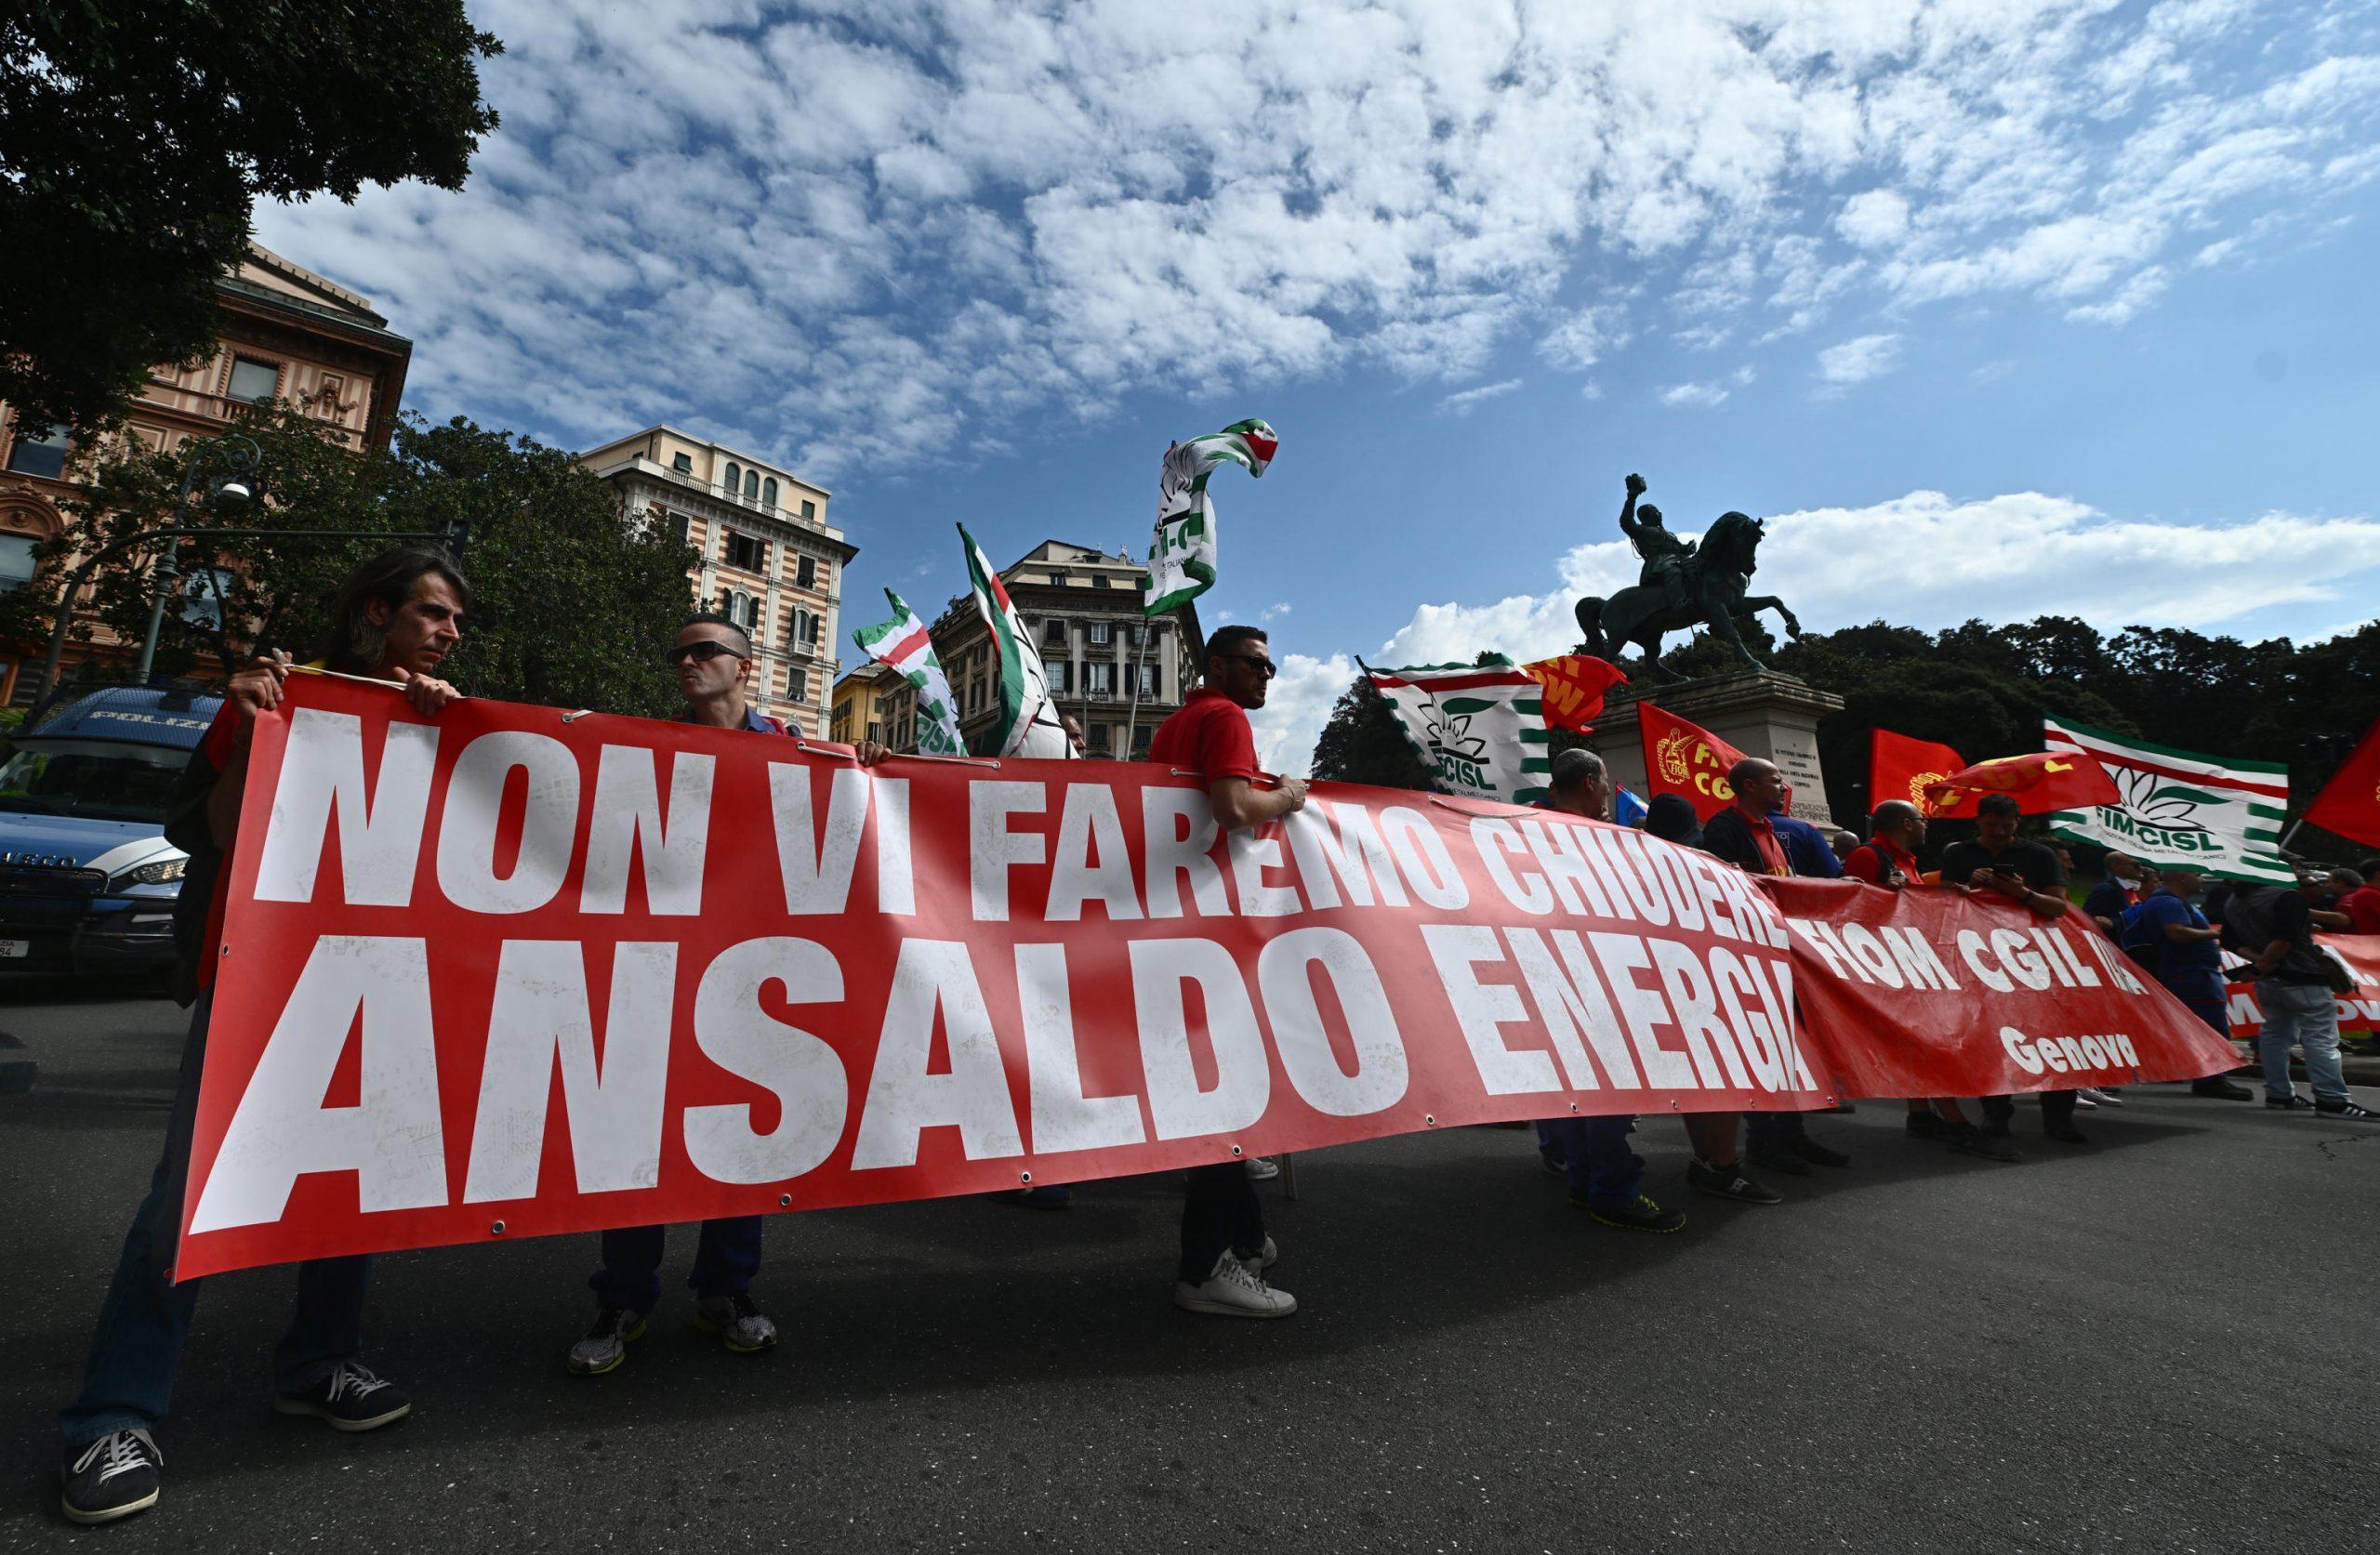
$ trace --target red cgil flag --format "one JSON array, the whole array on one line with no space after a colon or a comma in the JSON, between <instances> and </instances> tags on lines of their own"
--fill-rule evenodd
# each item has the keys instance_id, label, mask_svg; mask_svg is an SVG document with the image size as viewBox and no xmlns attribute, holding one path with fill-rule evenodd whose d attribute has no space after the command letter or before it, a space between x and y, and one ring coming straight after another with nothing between
<instances>
[{"instance_id":1,"label":"red cgil flag","mask_svg":"<svg viewBox=\"0 0 2380 1555\"><path fill-rule=\"evenodd\" d=\"M2380 845L2380 721L2375 721L2346 761L2304 812L2303 820L2337 835L2366 844Z\"/></svg>"},{"instance_id":2,"label":"red cgil flag","mask_svg":"<svg viewBox=\"0 0 2380 1555\"><path fill-rule=\"evenodd\" d=\"M1991 759L1974 765L1924 787L1928 799L1938 804L1971 801L1986 793L2006 793L2017 797L2022 813L2038 814L2104 805L2120 805L2122 801L2120 790L2098 760L2069 751L2032 753Z\"/></svg>"},{"instance_id":3,"label":"red cgil flag","mask_svg":"<svg viewBox=\"0 0 2380 1555\"><path fill-rule=\"evenodd\" d=\"M1608 661L1586 655L1567 655L1527 664L1522 668L1542 687L1542 707L1546 727L1584 734L1592 731L1591 720L1601 714L1609 689L1627 680L1625 675Z\"/></svg>"},{"instance_id":4,"label":"red cgil flag","mask_svg":"<svg viewBox=\"0 0 2380 1555\"><path fill-rule=\"evenodd\" d=\"M1699 820L1705 822L1733 802L1734 792L1726 774L1745 755L1732 745L1691 723L1641 700L1637 705L1649 796L1666 792L1680 794L1693 805ZM1791 807L1791 786L1785 790L1784 803Z\"/></svg>"},{"instance_id":5,"label":"red cgil flag","mask_svg":"<svg viewBox=\"0 0 2380 1555\"><path fill-rule=\"evenodd\" d=\"M1958 795L1950 804L1937 804L1927 798L1926 785L1943 781L1970 765L1956 750L1947 745L1916 739L1880 728L1872 731L1871 765L1869 801L1871 810L1887 801L1900 798L1915 805L1929 818L1972 818L1976 794Z\"/></svg>"}]
</instances>

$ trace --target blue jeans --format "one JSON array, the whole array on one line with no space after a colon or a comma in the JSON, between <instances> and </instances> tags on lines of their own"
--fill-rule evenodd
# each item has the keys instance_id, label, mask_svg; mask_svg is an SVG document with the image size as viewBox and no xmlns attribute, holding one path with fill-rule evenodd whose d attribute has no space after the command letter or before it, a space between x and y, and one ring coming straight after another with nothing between
<instances>
[{"instance_id":1,"label":"blue jeans","mask_svg":"<svg viewBox=\"0 0 2380 1555\"><path fill-rule=\"evenodd\" d=\"M166 1413L202 1282L171 1283L212 995L203 993L194 1007L162 1154L125 1242L100 1309L81 1394L59 1417L67 1444L79 1447L119 1430L153 1429ZM309 1260L299 1266L291 1324L274 1351L275 1387L283 1393L302 1392L319 1384L362 1347L362 1312L373 1265L369 1256Z\"/></svg>"},{"instance_id":2,"label":"blue jeans","mask_svg":"<svg viewBox=\"0 0 2380 1555\"><path fill-rule=\"evenodd\" d=\"M2291 983L2267 978L2254 982L2255 996L2263 1018L2257 1043L2268 1100L2284 1100L2295 1094L2289 1065L2291 1045L2300 1046L2318 1102L2342 1106L2351 1099L2340 1063L2336 997L2326 984Z\"/></svg>"},{"instance_id":3,"label":"blue jeans","mask_svg":"<svg viewBox=\"0 0 2380 1555\"><path fill-rule=\"evenodd\" d=\"M1597 1210L1631 1207L1639 1194L1645 1163L1627 1144L1636 1120L1624 1115L1569 1117L1539 1122L1536 1126L1540 1152L1564 1163L1570 1190Z\"/></svg>"},{"instance_id":4,"label":"blue jeans","mask_svg":"<svg viewBox=\"0 0 2380 1555\"><path fill-rule=\"evenodd\" d=\"M602 1265L588 1282L602 1302L646 1314L657 1304L660 1287L657 1271L664 1256L666 1226L605 1230L601 1240ZM689 1285L702 1298L734 1296L747 1291L760 1263L763 1229L762 1217L755 1215L709 1219L703 1221Z\"/></svg>"}]
</instances>

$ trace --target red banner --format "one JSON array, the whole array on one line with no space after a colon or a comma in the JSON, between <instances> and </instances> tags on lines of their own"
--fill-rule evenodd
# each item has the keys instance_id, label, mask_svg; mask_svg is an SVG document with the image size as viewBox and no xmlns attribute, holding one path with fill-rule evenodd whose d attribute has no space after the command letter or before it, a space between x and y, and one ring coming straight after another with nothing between
<instances>
[{"instance_id":1,"label":"red banner","mask_svg":"<svg viewBox=\"0 0 2380 1555\"><path fill-rule=\"evenodd\" d=\"M1196 781L1149 764L893 759L868 770L782 737L468 700L424 723L384 689L303 677L256 731L195 1132L178 1276L308 1257L959 1193L1143 1172L1482 1121L1583 1114L1819 1106L1831 1091L1800 1046L1789 936L1765 898L1731 867L1633 832L1555 814L1324 783L1285 823L1219 837Z\"/></svg>"},{"instance_id":2,"label":"red banner","mask_svg":"<svg viewBox=\"0 0 2380 1555\"><path fill-rule=\"evenodd\" d=\"M2337 996L2339 1025L2342 1030L2380 1031L2380 936L2339 934L2318 935L2318 942L2347 967L2358 985L2354 991ZM2227 986L2228 1018L2234 1038L2252 1041L2260 1032L2262 1018L2251 981L2238 981Z\"/></svg>"},{"instance_id":3,"label":"red banner","mask_svg":"<svg viewBox=\"0 0 2380 1555\"><path fill-rule=\"evenodd\" d=\"M1858 882L1762 878L1761 883L1785 913L1795 939L1803 1014L1829 1072L1855 1097L1977 1096L2206 1076L2237 1067L2235 1051L2168 992L2141 971L2077 909L2049 922L2013 903L1941 889L1885 890Z\"/></svg>"},{"instance_id":4,"label":"red banner","mask_svg":"<svg viewBox=\"0 0 2380 1555\"><path fill-rule=\"evenodd\" d=\"M1870 810L1889 800L1905 800L1931 818L1974 818L1977 795L1956 796L1950 804L1934 802L1925 793L1926 784L1941 781L1969 765L1956 750L1945 745L1908 737L1881 728L1871 731L1871 764L1869 802Z\"/></svg>"}]
</instances>

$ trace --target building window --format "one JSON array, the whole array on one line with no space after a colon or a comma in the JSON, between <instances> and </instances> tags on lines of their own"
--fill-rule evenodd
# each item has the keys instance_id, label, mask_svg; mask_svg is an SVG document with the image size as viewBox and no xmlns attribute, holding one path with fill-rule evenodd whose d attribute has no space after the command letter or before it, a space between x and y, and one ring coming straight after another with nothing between
<instances>
[{"instance_id":1,"label":"building window","mask_svg":"<svg viewBox=\"0 0 2380 1555\"><path fill-rule=\"evenodd\" d=\"M222 601L232 582L231 574L222 569L203 569L182 575L180 616L186 623L210 632L219 632L223 626Z\"/></svg>"},{"instance_id":2,"label":"building window","mask_svg":"<svg viewBox=\"0 0 2380 1555\"><path fill-rule=\"evenodd\" d=\"M788 667L787 678L787 696L788 700L797 703L807 702L809 695L807 670L800 666Z\"/></svg>"},{"instance_id":3,"label":"building window","mask_svg":"<svg viewBox=\"0 0 2380 1555\"><path fill-rule=\"evenodd\" d=\"M764 506L774 509L778 503L778 482L774 477L763 481L761 487L761 500Z\"/></svg>"},{"instance_id":4,"label":"building window","mask_svg":"<svg viewBox=\"0 0 2380 1555\"><path fill-rule=\"evenodd\" d=\"M740 468L734 461L728 461L725 467L724 487L728 494L733 495L738 491L740 481Z\"/></svg>"},{"instance_id":5,"label":"building window","mask_svg":"<svg viewBox=\"0 0 2380 1555\"><path fill-rule=\"evenodd\" d=\"M20 423L6 468L11 472L49 479L61 479L68 450L67 439L61 429L44 429L38 432Z\"/></svg>"},{"instance_id":6,"label":"building window","mask_svg":"<svg viewBox=\"0 0 2380 1555\"><path fill-rule=\"evenodd\" d=\"M1154 732L1153 723L1144 721L1136 724L1132 745L1134 758L1145 758L1150 749Z\"/></svg>"},{"instance_id":7,"label":"building window","mask_svg":"<svg viewBox=\"0 0 2380 1555\"><path fill-rule=\"evenodd\" d=\"M768 566L768 547L766 542L757 537L731 532L726 536L724 560L727 565L757 573L765 573Z\"/></svg>"},{"instance_id":8,"label":"building window","mask_svg":"<svg viewBox=\"0 0 2380 1555\"><path fill-rule=\"evenodd\" d=\"M788 647L798 651L805 648L814 651L822 638L823 617L815 613L798 607L791 612L787 633Z\"/></svg>"},{"instance_id":9,"label":"building window","mask_svg":"<svg viewBox=\"0 0 2380 1555\"><path fill-rule=\"evenodd\" d=\"M1069 660L1061 659L1045 663L1045 672L1052 692L1062 697L1071 693L1071 664Z\"/></svg>"},{"instance_id":10,"label":"building window","mask_svg":"<svg viewBox=\"0 0 2380 1555\"><path fill-rule=\"evenodd\" d=\"M1065 586L1071 584L1070 574L1063 569L1052 569L1049 574L1049 583L1053 586Z\"/></svg>"},{"instance_id":11,"label":"building window","mask_svg":"<svg viewBox=\"0 0 2380 1555\"><path fill-rule=\"evenodd\" d=\"M744 474L743 494L748 499L758 500L760 494L760 480L756 472L747 469Z\"/></svg>"},{"instance_id":12,"label":"building window","mask_svg":"<svg viewBox=\"0 0 2380 1555\"><path fill-rule=\"evenodd\" d=\"M1153 700L1157 695L1157 678L1158 665L1143 665L1138 666L1139 684L1138 694L1143 700Z\"/></svg>"},{"instance_id":13,"label":"building window","mask_svg":"<svg viewBox=\"0 0 2380 1555\"><path fill-rule=\"evenodd\" d=\"M1085 689L1091 695L1104 697L1113 693L1113 665L1105 663L1092 662L1085 665Z\"/></svg>"},{"instance_id":14,"label":"building window","mask_svg":"<svg viewBox=\"0 0 2380 1555\"><path fill-rule=\"evenodd\" d=\"M671 528L677 538L683 543L692 544L691 519L688 514L672 512L668 516Z\"/></svg>"},{"instance_id":15,"label":"building window","mask_svg":"<svg viewBox=\"0 0 2380 1555\"><path fill-rule=\"evenodd\" d=\"M35 572L35 552L38 542L27 535L0 535L0 593L11 592L23 587L33 579Z\"/></svg>"},{"instance_id":16,"label":"building window","mask_svg":"<svg viewBox=\"0 0 2380 1555\"><path fill-rule=\"evenodd\" d=\"M251 403L270 402L275 396L280 377L280 368L277 364L234 357L227 394L229 398Z\"/></svg>"},{"instance_id":17,"label":"building window","mask_svg":"<svg viewBox=\"0 0 2380 1555\"><path fill-rule=\"evenodd\" d=\"M683 474L692 474L692 459L688 454L681 452L673 455L671 460L671 467L674 471Z\"/></svg>"},{"instance_id":18,"label":"building window","mask_svg":"<svg viewBox=\"0 0 2380 1555\"><path fill-rule=\"evenodd\" d=\"M1105 588L1111 586L1111 581L1108 576L1103 573L1093 573L1091 579L1091 586L1098 588Z\"/></svg>"},{"instance_id":19,"label":"building window","mask_svg":"<svg viewBox=\"0 0 2380 1555\"><path fill-rule=\"evenodd\" d=\"M1133 622L1123 626L1123 640L1126 645L1136 648L1142 644L1144 628L1141 623Z\"/></svg>"},{"instance_id":20,"label":"building window","mask_svg":"<svg viewBox=\"0 0 2380 1555\"><path fill-rule=\"evenodd\" d=\"M1045 647L1065 648L1068 644L1068 632L1066 623L1061 619L1053 618L1044 622L1043 639Z\"/></svg>"},{"instance_id":21,"label":"building window","mask_svg":"<svg viewBox=\"0 0 2380 1555\"><path fill-rule=\"evenodd\" d=\"M818 586L816 559L804 555L798 560L796 586L805 588L813 588Z\"/></svg>"},{"instance_id":22,"label":"building window","mask_svg":"<svg viewBox=\"0 0 2380 1555\"><path fill-rule=\"evenodd\" d=\"M815 503L812 500L806 499L801 502L800 515L804 521L815 521L817 516Z\"/></svg>"},{"instance_id":23,"label":"building window","mask_svg":"<svg viewBox=\"0 0 2380 1555\"><path fill-rule=\"evenodd\" d=\"M883 743L883 727L879 721L869 721L866 727L866 740L879 744Z\"/></svg>"},{"instance_id":24,"label":"building window","mask_svg":"<svg viewBox=\"0 0 2380 1555\"><path fill-rule=\"evenodd\" d=\"M1089 642L1094 646L1106 646L1112 641L1112 623L1103 620L1094 620L1089 624Z\"/></svg>"},{"instance_id":25,"label":"building window","mask_svg":"<svg viewBox=\"0 0 2380 1555\"><path fill-rule=\"evenodd\" d=\"M1093 723L1086 731L1088 739L1088 750L1090 754L1103 756L1108 753L1110 746L1110 727L1104 723Z\"/></svg>"}]
</instances>

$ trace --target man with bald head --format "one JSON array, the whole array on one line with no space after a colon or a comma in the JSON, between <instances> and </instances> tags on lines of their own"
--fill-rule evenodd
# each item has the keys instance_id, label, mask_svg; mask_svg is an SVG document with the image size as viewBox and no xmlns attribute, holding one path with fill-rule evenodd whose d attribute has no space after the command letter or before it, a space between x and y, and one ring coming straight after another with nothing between
<instances>
[{"instance_id":1,"label":"man with bald head","mask_svg":"<svg viewBox=\"0 0 2380 1555\"><path fill-rule=\"evenodd\" d=\"M2193 867L2169 865L2162 870L2159 887L2125 914L2121 922L2121 939L2128 952L2228 1043L2230 1037L2228 995L2219 946L2219 931L2191 901L2200 893L2204 876ZM2252 1100L2254 1093L2220 1074L2194 1080L2192 1095L2232 1100Z\"/></svg>"}]
</instances>

